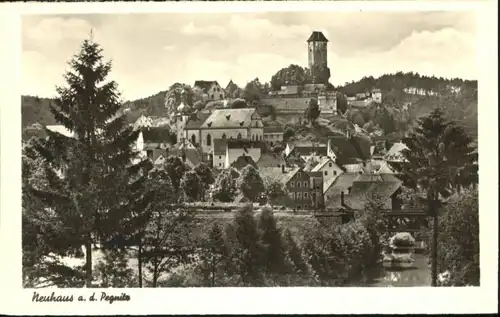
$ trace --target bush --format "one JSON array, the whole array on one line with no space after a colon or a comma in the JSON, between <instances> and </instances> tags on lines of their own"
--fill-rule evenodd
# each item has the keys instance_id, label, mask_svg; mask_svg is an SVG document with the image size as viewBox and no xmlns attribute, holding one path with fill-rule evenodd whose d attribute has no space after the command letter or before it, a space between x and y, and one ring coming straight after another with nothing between
<instances>
[{"instance_id":1,"label":"bush","mask_svg":"<svg viewBox=\"0 0 500 317\"><path fill-rule=\"evenodd\" d=\"M395 234L390 240L390 246L393 247L411 247L415 245L415 240L411 234L406 232L402 232Z\"/></svg>"}]
</instances>

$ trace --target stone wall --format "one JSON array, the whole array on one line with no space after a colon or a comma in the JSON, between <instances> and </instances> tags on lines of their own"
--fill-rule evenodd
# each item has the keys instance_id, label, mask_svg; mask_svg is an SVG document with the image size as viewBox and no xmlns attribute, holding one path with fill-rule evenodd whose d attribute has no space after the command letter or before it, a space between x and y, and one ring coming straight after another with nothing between
<instances>
[{"instance_id":1,"label":"stone wall","mask_svg":"<svg viewBox=\"0 0 500 317\"><path fill-rule=\"evenodd\" d=\"M307 109L310 97L300 97L290 98L282 97L284 98L277 97L275 98L261 98L261 105L271 105L275 108L277 113L284 112L284 113L291 112L298 112L303 113ZM324 99L318 98L320 105L320 110L323 111L333 112L336 111L336 100L333 98Z\"/></svg>"}]
</instances>

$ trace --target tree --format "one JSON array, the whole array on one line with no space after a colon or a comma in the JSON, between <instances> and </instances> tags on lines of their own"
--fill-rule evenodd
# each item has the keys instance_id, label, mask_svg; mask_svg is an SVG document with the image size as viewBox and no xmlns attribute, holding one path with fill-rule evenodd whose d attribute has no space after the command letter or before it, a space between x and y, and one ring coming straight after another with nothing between
<instances>
[{"instance_id":1,"label":"tree","mask_svg":"<svg viewBox=\"0 0 500 317\"><path fill-rule=\"evenodd\" d=\"M432 263L431 267L432 285L436 286L437 281L438 237L439 209L442 204L442 198L448 197L454 192L477 182L477 168L473 168L474 157L472 153L471 140L466 134L463 129L453 123L445 120L442 111L436 108L427 116L418 120L419 124L404 142L408 148L402 152L408 163L400 165L406 185L411 188L416 188L425 192L425 200L429 216L433 218L432 225L433 230L431 254Z\"/></svg>"},{"instance_id":2,"label":"tree","mask_svg":"<svg viewBox=\"0 0 500 317\"><path fill-rule=\"evenodd\" d=\"M283 139L286 141L295 136L295 130L291 127L287 127L283 135Z\"/></svg>"},{"instance_id":3,"label":"tree","mask_svg":"<svg viewBox=\"0 0 500 317\"><path fill-rule=\"evenodd\" d=\"M282 240L285 247L286 259L293 265L294 273L300 275L305 275L308 273L308 269L307 265L304 260L301 250L296 243L292 236L291 232L288 228L284 230Z\"/></svg>"},{"instance_id":4,"label":"tree","mask_svg":"<svg viewBox=\"0 0 500 317\"><path fill-rule=\"evenodd\" d=\"M200 111L204 109L206 105L202 100L199 100L194 103L193 108L198 111Z\"/></svg>"},{"instance_id":5,"label":"tree","mask_svg":"<svg viewBox=\"0 0 500 317\"><path fill-rule=\"evenodd\" d=\"M226 202L232 202L236 196L237 191L236 186L236 181L234 177L231 169L225 170L220 173L215 181L214 186L212 190L212 198L217 201Z\"/></svg>"},{"instance_id":6,"label":"tree","mask_svg":"<svg viewBox=\"0 0 500 317\"><path fill-rule=\"evenodd\" d=\"M183 176L181 180L180 187L183 191L186 197L192 201L196 201L200 196L203 190L203 184L201 181L201 179L195 171L191 170L186 172Z\"/></svg>"},{"instance_id":7,"label":"tree","mask_svg":"<svg viewBox=\"0 0 500 317\"><path fill-rule=\"evenodd\" d=\"M438 270L442 273L447 271L451 274L449 283L454 286L480 286L479 239L479 226L478 193L477 189L465 190L460 196L454 197L444 208L439 220L439 236Z\"/></svg>"},{"instance_id":8,"label":"tree","mask_svg":"<svg viewBox=\"0 0 500 317\"><path fill-rule=\"evenodd\" d=\"M229 263L230 259L230 251L227 244L221 227L216 223L214 223L206 239L203 239L201 249L201 254L200 258L202 263L201 268L205 276L209 276L209 285L213 287L216 286L217 275L220 271L223 274L227 272L222 272Z\"/></svg>"},{"instance_id":9,"label":"tree","mask_svg":"<svg viewBox=\"0 0 500 317\"><path fill-rule=\"evenodd\" d=\"M177 197L179 193L180 183L182 178L187 169L186 167L180 158L175 156L172 156L168 157L164 164L164 167L168 174L170 178L174 191L174 192Z\"/></svg>"},{"instance_id":10,"label":"tree","mask_svg":"<svg viewBox=\"0 0 500 317\"><path fill-rule=\"evenodd\" d=\"M287 67L280 70L274 75L272 76L270 84L270 88L276 91L281 89L281 86L292 85L301 86L312 81L308 70L298 65L291 64Z\"/></svg>"},{"instance_id":11,"label":"tree","mask_svg":"<svg viewBox=\"0 0 500 317\"><path fill-rule=\"evenodd\" d=\"M265 206L261 208L258 223L258 227L260 235L260 240L262 245L265 246L264 261L263 263L267 274L275 274L275 275L287 273L285 265L285 252L281 236L281 232L277 226L276 221L274 217L272 208L269 206Z\"/></svg>"},{"instance_id":12,"label":"tree","mask_svg":"<svg viewBox=\"0 0 500 317\"><path fill-rule=\"evenodd\" d=\"M286 198L288 194L286 188L283 183L280 182L274 179L267 177L266 177L264 181L265 185L265 191L268 201L271 205L277 204L280 199L285 198Z\"/></svg>"},{"instance_id":13,"label":"tree","mask_svg":"<svg viewBox=\"0 0 500 317\"><path fill-rule=\"evenodd\" d=\"M259 80L258 78L257 78L252 81L248 83L245 87L243 94L243 98L248 102L252 102L259 101L262 89L262 85Z\"/></svg>"},{"instance_id":14,"label":"tree","mask_svg":"<svg viewBox=\"0 0 500 317\"><path fill-rule=\"evenodd\" d=\"M238 187L241 191L243 195L251 201L257 201L258 198L260 198L265 189L263 181L258 171L251 165L248 165L244 167L238 180Z\"/></svg>"},{"instance_id":15,"label":"tree","mask_svg":"<svg viewBox=\"0 0 500 317\"><path fill-rule=\"evenodd\" d=\"M315 98L311 98L309 101L308 107L306 110L306 118L313 123L319 117L320 113L318 100Z\"/></svg>"},{"instance_id":16,"label":"tree","mask_svg":"<svg viewBox=\"0 0 500 317\"><path fill-rule=\"evenodd\" d=\"M238 210L234 216L233 223L236 238L237 242L237 246L234 252L234 260L237 267L238 273L241 278L241 283L245 286L259 286L263 284L262 267L262 262L264 254L264 248L259 241L259 236L255 219L252 205L248 203L248 205Z\"/></svg>"},{"instance_id":17,"label":"tree","mask_svg":"<svg viewBox=\"0 0 500 317\"><path fill-rule=\"evenodd\" d=\"M152 274L151 287L157 287L163 274L171 272L174 268L191 263L193 260L194 248L194 241L192 241L192 233L193 218L184 208L165 203L158 202L154 207L150 223L148 223L144 240L144 247L143 256L146 267Z\"/></svg>"},{"instance_id":18,"label":"tree","mask_svg":"<svg viewBox=\"0 0 500 317\"><path fill-rule=\"evenodd\" d=\"M213 184L215 181L212 171L207 163L201 162L200 164L196 166L194 170L198 175L200 178L202 185L202 190L201 194L202 200L205 200L205 194L211 184Z\"/></svg>"},{"instance_id":19,"label":"tree","mask_svg":"<svg viewBox=\"0 0 500 317\"><path fill-rule=\"evenodd\" d=\"M136 165L131 164L137 154L132 149L132 145L137 139L139 131L135 131L125 124L124 117L119 114L122 105L115 81L104 82L111 70L111 63L103 61L102 50L98 44L90 40L85 40L81 46L80 52L73 57L69 63L70 69L65 75L67 87L57 87L58 97L51 110L56 121L75 133L72 138L47 130L48 139L36 141L35 148L48 168L47 180L49 185L47 190L35 190L31 193L41 198L45 207L51 210L52 226L57 226L58 235L64 240L65 244L52 245L52 252L61 255L78 255L81 251L81 246L85 247L85 280L88 288L92 284L92 248L97 243L106 244L130 217L130 212L126 206L130 180L141 169ZM47 235L44 239L51 240L55 238Z\"/></svg>"},{"instance_id":20,"label":"tree","mask_svg":"<svg viewBox=\"0 0 500 317\"><path fill-rule=\"evenodd\" d=\"M245 99L237 98L239 99L236 99L232 102L230 107L233 109L246 108L248 107L247 103Z\"/></svg>"},{"instance_id":21,"label":"tree","mask_svg":"<svg viewBox=\"0 0 500 317\"><path fill-rule=\"evenodd\" d=\"M132 269L128 265L128 254L117 250L105 250L103 260L101 260L96 264L95 270L98 276L98 283L99 287L104 288L112 287L117 288L136 287L136 281Z\"/></svg>"},{"instance_id":22,"label":"tree","mask_svg":"<svg viewBox=\"0 0 500 317\"><path fill-rule=\"evenodd\" d=\"M337 111L342 115L344 115L348 109L349 108L348 105L347 97L342 93L338 92L336 95L336 101Z\"/></svg>"}]
</instances>

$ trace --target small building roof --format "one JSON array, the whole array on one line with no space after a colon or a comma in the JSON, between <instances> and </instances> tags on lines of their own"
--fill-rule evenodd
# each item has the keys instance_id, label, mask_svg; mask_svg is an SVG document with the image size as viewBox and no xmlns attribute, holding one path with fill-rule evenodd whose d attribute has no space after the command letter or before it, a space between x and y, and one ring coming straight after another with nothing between
<instances>
[{"instance_id":1,"label":"small building roof","mask_svg":"<svg viewBox=\"0 0 500 317\"><path fill-rule=\"evenodd\" d=\"M280 167L267 167L259 169L259 170L261 174L262 175L286 185L286 184L302 169L297 167L292 169Z\"/></svg>"},{"instance_id":2,"label":"small building roof","mask_svg":"<svg viewBox=\"0 0 500 317\"><path fill-rule=\"evenodd\" d=\"M327 184L330 186L325 186L324 191L328 191L334 193L332 194L339 193L346 190L353 185L354 181L358 178L360 174L358 173L343 173L336 178L334 180L331 184Z\"/></svg>"},{"instance_id":3,"label":"small building roof","mask_svg":"<svg viewBox=\"0 0 500 317\"><path fill-rule=\"evenodd\" d=\"M251 156L245 155L240 155L231 165L232 167L238 170L240 170L242 169L248 165L250 165L257 169L258 168L256 163L254 161Z\"/></svg>"},{"instance_id":4,"label":"small building roof","mask_svg":"<svg viewBox=\"0 0 500 317\"><path fill-rule=\"evenodd\" d=\"M144 127L141 129L143 136L144 142L147 143L170 143L171 141L171 132L169 127Z\"/></svg>"},{"instance_id":5,"label":"small building roof","mask_svg":"<svg viewBox=\"0 0 500 317\"><path fill-rule=\"evenodd\" d=\"M284 133L284 130L282 126L274 125L272 126L264 126L264 134L269 133Z\"/></svg>"},{"instance_id":6,"label":"small building roof","mask_svg":"<svg viewBox=\"0 0 500 317\"><path fill-rule=\"evenodd\" d=\"M260 168L271 167L280 167L287 164L286 163L286 162L282 155L274 153L264 153L266 154L262 154L260 158L257 162L257 166Z\"/></svg>"},{"instance_id":7,"label":"small building roof","mask_svg":"<svg viewBox=\"0 0 500 317\"><path fill-rule=\"evenodd\" d=\"M352 186L350 194L345 196L345 203L350 207L354 209L363 209L368 202L372 199L380 199L384 201L390 198L401 186L401 181L397 182L391 181L392 182L378 181L355 181Z\"/></svg>"},{"instance_id":8,"label":"small building roof","mask_svg":"<svg viewBox=\"0 0 500 317\"><path fill-rule=\"evenodd\" d=\"M366 141L359 137L354 137L348 139L344 137L334 137L330 139L329 138L330 146L337 158L337 162L342 165L349 164L354 164L369 157L370 149L370 145L369 141Z\"/></svg>"},{"instance_id":9,"label":"small building roof","mask_svg":"<svg viewBox=\"0 0 500 317\"><path fill-rule=\"evenodd\" d=\"M311 35L307 41L308 42L328 42L328 41L322 32L318 31L313 31Z\"/></svg>"},{"instance_id":10,"label":"small building roof","mask_svg":"<svg viewBox=\"0 0 500 317\"><path fill-rule=\"evenodd\" d=\"M314 172L320 171L320 169L324 167L327 163L332 162L334 165L335 163L330 157L326 157L322 159L317 165L313 167L311 171Z\"/></svg>"}]
</instances>

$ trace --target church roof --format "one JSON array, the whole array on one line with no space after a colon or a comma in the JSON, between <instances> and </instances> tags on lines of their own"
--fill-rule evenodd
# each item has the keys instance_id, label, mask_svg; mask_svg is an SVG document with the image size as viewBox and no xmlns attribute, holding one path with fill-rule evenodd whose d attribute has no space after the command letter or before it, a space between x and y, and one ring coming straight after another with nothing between
<instances>
[{"instance_id":1,"label":"church roof","mask_svg":"<svg viewBox=\"0 0 500 317\"><path fill-rule=\"evenodd\" d=\"M212 113L201 126L202 129L206 129L215 128L219 129L224 128L245 128L250 126L252 118L255 112L255 108L244 108L240 109L215 109Z\"/></svg>"},{"instance_id":2,"label":"church roof","mask_svg":"<svg viewBox=\"0 0 500 317\"><path fill-rule=\"evenodd\" d=\"M307 41L308 42L328 42L328 41L325 36L324 36L322 32L317 31L313 31L313 32Z\"/></svg>"},{"instance_id":3,"label":"church roof","mask_svg":"<svg viewBox=\"0 0 500 317\"><path fill-rule=\"evenodd\" d=\"M212 113L206 112L197 112L197 113L190 116L186 125L184 129L187 130L195 130L200 128L201 126L211 114Z\"/></svg>"}]
</instances>

